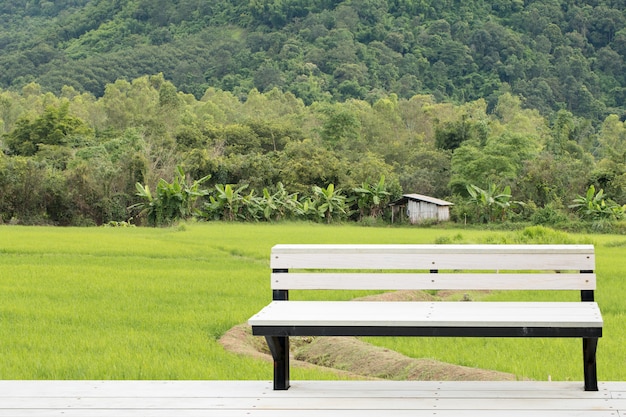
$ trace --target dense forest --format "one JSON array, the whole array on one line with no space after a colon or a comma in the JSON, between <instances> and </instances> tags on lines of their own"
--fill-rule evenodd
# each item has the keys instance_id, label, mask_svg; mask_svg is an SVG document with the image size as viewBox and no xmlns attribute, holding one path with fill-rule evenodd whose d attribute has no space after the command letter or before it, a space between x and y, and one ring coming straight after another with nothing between
<instances>
[{"instance_id":1,"label":"dense forest","mask_svg":"<svg viewBox=\"0 0 626 417\"><path fill-rule=\"evenodd\" d=\"M626 71L626 4L622 1L564 1L294 0L173 1L69 0L55 2L16 0L0 4L0 223L82 225L128 222L158 225L190 216L212 219L270 221L297 217L319 221L388 219L387 203L405 193L427 194L454 202L453 219L462 222L519 221L563 226L586 222L599 229L615 226L626 210Z\"/></svg>"},{"instance_id":2,"label":"dense forest","mask_svg":"<svg viewBox=\"0 0 626 417\"><path fill-rule=\"evenodd\" d=\"M626 98L626 0L617 0L295 0L33 0L1 0L0 5L0 88L20 88L33 81L57 95L65 85L101 97L107 85L121 78L131 80L144 75L163 73L177 88L200 99L209 86L231 92L242 101L253 87L263 93L275 88L292 93L308 105L317 102L337 102L355 98L373 103L391 92L407 100L416 94L429 94L439 101L452 101L459 104L484 98L491 111L502 93L509 92L522 99L522 107L536 109L546 116L562 109L598 123L610 114L624 115Z\"/></svg>"},{"instance_id":3,"label":"dense forest","mask_svg":"<svg viewBox=\"0 0 626 417\"><path fill-rule=\"evenodd\" d=\"M507 92L499 97L492 113L483 98L459 105L438 102L432 95L416 95L406 100L391 94L372 103L354 98L340 103L315 102L309 106L293 94L274 89L264 94L252 89L243 102L233 93L209 87L201 99L179 91L160 74L109 84L101 98L65 86L59 95L44 92L39 84L29 83L20 92L0 91L0 102L3 152L0 156L0 217L4 223L83 225L128 221L158 224L195 215L208 219L249 220L275 220L293 217L322 221L384 219L388 202L406 192L417 192L454 201L454 219L465 222L526 221L541 224L565 224L577 218L606 226L623 217L626 200L626 124L616 115L610 115L596 128L587 120L561 109L551 121L535 110L521 108L521 99Z\"/></svg>"}]
</instances>

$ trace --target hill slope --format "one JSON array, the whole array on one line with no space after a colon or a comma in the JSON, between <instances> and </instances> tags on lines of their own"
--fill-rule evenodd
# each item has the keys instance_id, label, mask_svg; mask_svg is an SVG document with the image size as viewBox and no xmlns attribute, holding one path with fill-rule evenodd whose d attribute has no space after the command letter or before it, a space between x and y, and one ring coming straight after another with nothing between
<instances>
[{"instance_id":1,"label":"hill slope","mask_svg":"<svg viewBox=\"0 0 626 417\"><path fill-rule=\"evenodd\" d=\"M160 72L182 90L200 97L209 86L231 91L243 98L253 87L264 93L275 87L292 92L308 104L317 101L342 101L353 97L373 101L390 91L405 99L419 93L433 94L438 99L465 102L484 97L492 107L498 96L507 91L524 98L524 105L549 114L561 108L595 121L610 113L623 114L626 107L626 0L573 1L545 0L454 1L450 0L214 0L209 2L193 0L76 0L46 1L4 0L0 2L0 88L19 88L33 80L48 90L59 93L65 84L101 97L107 84L121 78L131 79Z\"/></svg>"}]
</instances>

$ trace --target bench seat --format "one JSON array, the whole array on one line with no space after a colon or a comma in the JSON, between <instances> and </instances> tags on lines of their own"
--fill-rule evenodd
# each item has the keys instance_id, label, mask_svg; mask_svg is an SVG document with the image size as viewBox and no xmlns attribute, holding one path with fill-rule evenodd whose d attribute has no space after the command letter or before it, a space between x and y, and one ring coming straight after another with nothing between
<instances>
[{"instance_id":1,"label":"bench seat","mask_svg":"<svg viewBox=\"0 0 626 417\"><path fill-rule=\"evenodd\" d=\"M543 302L465 302L361 301L273 301L249 320L258 335L278 334L270 328L283 328L287 335L294 335L297 330L299 336L314 336L304 330L298 331L302 326L324 328L330 331L337 327L346 328L338 332L352 333L348 328L355 327L406 327L410 328L431 327L452 327L459 326L468 327L545 328L560 327L580 330L579 335L599 334L602 328L602 318L597 303Z\"/></svg>"},{"instance_id":2,"label":"bench seat","mask_svg":"<svg viewBox=\"0 0 626 417\"><path fill-rule=\"evenodd\" d=\"M529 337L542 337L547 333L562 337L601 337L603 320L597 303L545 302L395 302L355 301L348 304L341 301L273 301L249 320L255 335L268 336L351 336L378 335L382 336L405 335L423 336L432 335L455 335L455 331L446 331L445 328L470 328L472 336L483 337L493 336L510 337L520 336ZM534 334L530 329L545 329ZM484 328L483 332L476 331Z\"/></svg>"}]
</instances>

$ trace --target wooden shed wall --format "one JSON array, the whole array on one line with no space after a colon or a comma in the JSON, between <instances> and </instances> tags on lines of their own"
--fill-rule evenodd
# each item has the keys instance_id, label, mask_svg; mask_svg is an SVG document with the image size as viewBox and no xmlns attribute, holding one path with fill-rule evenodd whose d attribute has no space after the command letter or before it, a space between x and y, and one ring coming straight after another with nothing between
<instances>
[{"instance_id":1,"label":"wooden shed wall","mask_svg":"<svg viewBox=\"0 0 626 417\"><path fill-rule=\"evenodd\" d=\"M446 221L450 218L448 206L441 206L431 203L422 201L408 200L407 214L411 223L417 223L421 221L428 220Z\"/></svg>"},{"instance_id":2,"label":"wooden shed wall","mask_svg":"<svg viewBox=\"0 0 626 417\"><path fill-rule=\"evenodd\" d=\"M438 221L448 221L450 218L450 213L449 206L438 206Z\"/></svg>"}]
</instances>

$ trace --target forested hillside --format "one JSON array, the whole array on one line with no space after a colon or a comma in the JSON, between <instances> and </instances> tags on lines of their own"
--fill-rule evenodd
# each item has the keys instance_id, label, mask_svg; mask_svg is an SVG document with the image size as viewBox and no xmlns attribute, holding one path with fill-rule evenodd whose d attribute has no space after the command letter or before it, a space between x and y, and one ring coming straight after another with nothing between
<instances>
[{"instance_id":1,"label":"forested hillside","mask_svg":"<svg viewBox=\"0 0 626 417\"><path fill-rule=\"evenodd\" d=\"M39 1L13 0L0 2L0 223L82 225L127 221L157 225L194 215L206 219L269 221L292 218L321 221L354 220L377 222L389 218L388 202L404 193L419 193L454 201L453 220L464 222L520 221L573 227L577 220L611 231L626 214L626 28L626 1L416 0L169 0L83 0Z\"/></svg>"},{"instance_id":2,"label":"forested hillside","mask_svg":"<svg viewBox=\"0 0 626 417\"><path fill-rule=\"evenodd\" d=\"M200 99L208 87L220 88L243 100L252 88L264 93L276 87L303 100L306 105L323 101L339 102L355 98L373 103L391 92L406 100L417 94L431 94L437 101L470 102L484 97L490 111L504 91L522 98L522 106L550 115L564 109L597 123L610 114L623 115L626 108L626 0L493 0L133 0L1 0L0 5L0 87L18 89L35 80L45 91L60 92L64 85L102 97L106 85L122 78L131 80L147 74L161 73L179 89Z\"/></svg>"},{"instance_id":3,"label":"forested hillside","mask_svg":"<svg viewBox=\"0 0 626 417\"><path fill-rule=\"evenodd\" d=\"M127 221L161 224L195 215L208 219L268 221L293 218L327 221L389 218L387 203L404 192L426 194L454 201L453 219L464 222L495 222L518 220L542 224L570 224L577 218L605 227L624 217L626 198L626 124L616 115L609 116L597 127L563 109L550 121L535 110L523 109L520 99L508 93L502 94L491 112L483 98L460 105L437 102L432 95L417 95L405 100L391 94L372 103L354 99L339 103L316 102L308 106L290 92L250 90L244 102L232 93L209 87L201 99L181 92L160 74L107 85L101 98L65 86L60 94L45 93L37 83L28 84L20 92L0 91L2 144L0 156L0 223L83 225Z\"/></svg>"}]
</instances>

